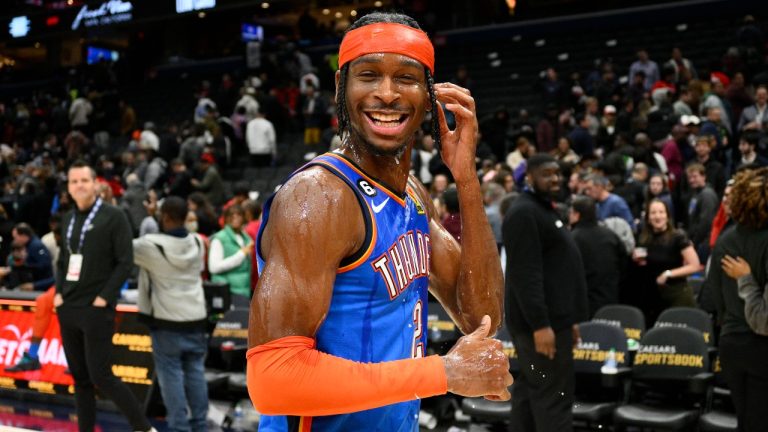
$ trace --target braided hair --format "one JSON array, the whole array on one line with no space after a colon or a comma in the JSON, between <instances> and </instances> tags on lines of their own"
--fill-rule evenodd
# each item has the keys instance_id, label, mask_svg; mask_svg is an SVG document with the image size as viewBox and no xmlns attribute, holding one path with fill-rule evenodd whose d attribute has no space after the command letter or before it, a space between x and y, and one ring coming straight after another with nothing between
<instances>
[{"instance_id":1,"label":"braided hair","mask_svg":"<svg viewBox=\"0 0 768 432\"><path fill-rule=\"evenodd\" d=\"M422 30L416 21L407 15L395 13L373 12L362 17L356 21L348 28L347 32L368 25L378 23L392 23L405 25L417 29ZM343 139L351 130L349 116L347 111L346 96L346 83L348 75L350 63L346 63L340 70L340 77L338 86L336 112L339 125L339 134ZM434 88L434 79L430 70L425 67L425 73L427 84L427 90L429 95L431 106L431 123L432 135L437 149L441 149L438 108Z\"/></svg>"},{"instance_id":2,"label":"braided hair","mask_svg":"<svg viewBox=\"0 0 768 432\"><path fill-rule=\"evenodd\" d=\"M768 168L765 167L757 169L746 169L736 174L734 183L730 193L730 204L731 216L738 224L755 229L759 229L768 228Z\"/></svg>"}]
</instances>

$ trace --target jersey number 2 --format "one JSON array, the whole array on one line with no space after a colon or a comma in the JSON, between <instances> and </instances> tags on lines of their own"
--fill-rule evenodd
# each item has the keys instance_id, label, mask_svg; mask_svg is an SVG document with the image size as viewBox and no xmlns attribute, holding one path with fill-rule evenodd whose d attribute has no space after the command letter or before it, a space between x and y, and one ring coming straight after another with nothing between
<instances>
[{"instance_id":1,"label":"jersey number 2","mask_svg":"<svg viewBox=\"0 0 768 432\"><path fill-rule=\"evenodd\" d=\"M421 300L420 300L415 304L413 312L414 334L412 346L412 358L420 358L424 357L424 345L421 341L423 330L422 310L423 306Z\"/></svg>"}]
</instances>

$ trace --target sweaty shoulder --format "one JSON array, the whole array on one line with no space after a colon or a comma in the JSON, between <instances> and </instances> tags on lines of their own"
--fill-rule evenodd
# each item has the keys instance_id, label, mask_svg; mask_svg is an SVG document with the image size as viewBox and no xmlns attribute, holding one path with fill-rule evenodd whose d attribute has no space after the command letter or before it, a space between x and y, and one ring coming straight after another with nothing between
<instances>
[{"instance_id":1,"label":"sweaty shoulder","mask_svg":"<svg viewBox=\"0 0 768 432\"><path fill-rule=\"evenodd\" d=\"M268 260L274 241L292 244L284 250L308 247L317 248L318 258L340 255L339 260L354 253L363 243L365 236L365 227L360 206L352 189L342 180L324 168L315 166L298 173L282 186L272 202L269 219L264 231L261 247L265 258Z\"/></svg>"}]
</instances>

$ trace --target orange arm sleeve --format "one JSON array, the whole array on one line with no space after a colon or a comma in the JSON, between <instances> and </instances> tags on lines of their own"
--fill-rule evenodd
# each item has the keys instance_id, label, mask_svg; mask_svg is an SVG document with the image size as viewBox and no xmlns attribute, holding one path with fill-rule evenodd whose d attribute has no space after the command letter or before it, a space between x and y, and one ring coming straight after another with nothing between
<instances>
[{"instance_id":1,"label":"orange arm sleeve","mask_svg":"<svg viewBox=\"0 0 768 432\"><path fill-rule=\"evenodd\" d=\"M272 415L319 416L355 412L410 400L447 393L447 380L442 359L437 355L424 358L408 359L379 363L360 363L327 354L314 349L315 340L307 337L288 336L251 348L247 353L247 386L251 400L260 413Z\"/></svg>"}]
</instances>

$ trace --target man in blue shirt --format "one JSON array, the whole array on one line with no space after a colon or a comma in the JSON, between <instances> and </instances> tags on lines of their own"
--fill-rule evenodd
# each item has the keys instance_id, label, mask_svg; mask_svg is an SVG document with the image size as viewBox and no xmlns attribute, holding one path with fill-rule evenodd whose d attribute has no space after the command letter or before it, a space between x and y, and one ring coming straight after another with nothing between
<instances>
[{"instance_id":1,"label":"man in blue shirt","mask_svg":"<svg viewBox=\"0 0 768 432\"><path fill-rule=\"evenodd\" d=\"M625 220L634 231L636 225L629 207L624 199L617 195L609 192L608 188L609 182L604 176L598 175L592 175L587 180L585 194L594 199L597 203L598 220L603 220L612 217L618 217Z\"/></svg>"}]
</instances>

